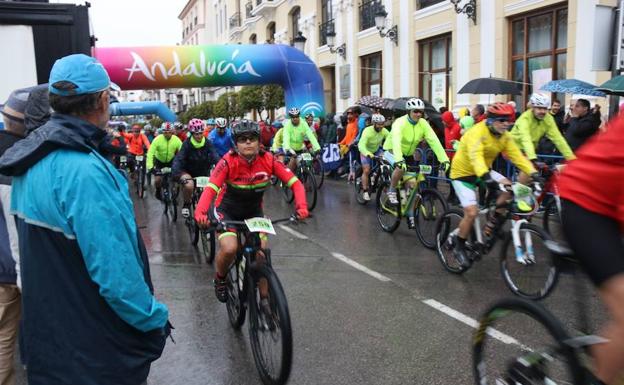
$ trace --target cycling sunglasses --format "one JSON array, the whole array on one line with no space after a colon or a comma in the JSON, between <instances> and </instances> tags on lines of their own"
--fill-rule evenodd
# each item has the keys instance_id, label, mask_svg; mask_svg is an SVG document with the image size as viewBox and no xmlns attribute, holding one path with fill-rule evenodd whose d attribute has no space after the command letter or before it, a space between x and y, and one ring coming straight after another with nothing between
<instances>
[{"instance_id":1,"label":"cycling sunglasses","mask_svg":"<svg viewBox=\"0 0 624 385\"><path fill-rule=\"evenodd\" d=\"M507 123L511 124L514 123L512 119L507 117L497 117L495 118L490 118L492 121L502 123Z\"/></svg>"},{"instance_id":2,"label":"cycling sunglasses","mask_svg":"<svg viewBox=\"0 0 624 385\"><path fill-rule=\"evenodd\" d=\"M248 142L246 141L253 142L258 141L258 137L254 135L242 135L236 138L237 143L243 143Z\"/></svg>"}]
</instances>

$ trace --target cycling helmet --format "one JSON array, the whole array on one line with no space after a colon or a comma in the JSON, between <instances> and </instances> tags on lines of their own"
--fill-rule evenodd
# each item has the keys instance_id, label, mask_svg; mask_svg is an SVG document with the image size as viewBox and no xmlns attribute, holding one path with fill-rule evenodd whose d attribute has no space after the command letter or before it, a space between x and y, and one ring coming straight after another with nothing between
<instances>
[{"instance_id":1,"label":"cycling helmet","mask_svg":"<svg viewBox=\"0 0 624 385\"><path fill-rule=\"evenodd\" d=\"M184 128L184 124L182 122L176 121L173 125L173 127L177 130Z\"/></svg>"},{"instance_id":2,"label":"cycling helmet","mask_svg":"<svg viewBox=\"0 0 624 385\"><path fill-rule=\"evenodd\" d=\"M208 125L215 125L216 120L212 118L209 118L206 123Z\"/></svg>"},{"instance_id":3,"label":"cycling helmet","mask_svg":"<svg viewBox=\"0 0 624 385\"><path fill-rule=\"evenodd\" d=\"M257 123L250 120L244 119L235 123L232 128L232 132L234 141L236 141L239 136L246 134L251 134L257 137L261 136L260 135L260 131L259 127Z\"/></svg>"},{"instance_id":4,"label":"cycling helmet","mask_svg":"<svg viewBox=\"0 0 624 385\"><path fill-rule=\"evenodd\" d=\"M216 118L213 122L214 125L219 128L225 128L227 125L227 121L225 118L219 117L220 118Z\"/></svg>"},{"instance_id":5,"label":"cycling helmet","mask_svg":"<svg viewBox=\"0 0 624 385\"><path fill-rule=\"evenodd\" d=\"M275 129L279 129L283 127L283 124L279 121L275 121L272 123L272 127L277 128Z\"/></svg>"},{"instance_id":6,"label":"cycling helmet","mask_svg":"<svg viewBox=\"0 0 624 385\"><path fill-rule=\"evenodd\" d=\"M293 107L288 110L288 114L291 118L294 117L299 117L300 114L300 110L298 108L294 107Z\"/></svg>"},{"instance_id":7,"label":"cycling helmet","mask_svg":"<svg viewBox=\"0 0 624 385\"><path fill-rule=\"evenodd\" d=\"M488 106L487 111L489 118L506 117L511 121L515 118L515 112L514 108L510 105L506 103L500 102L496 102Z\"/></svg>"},{"instance_id":8,"label":"cycling helmet","mask_svg":"<svg viewBox=\"0 0 624 385\"><path fill-rule=\"evenodd\" d=\"M410 111L413 110L425 110L425 105L423 101L421 99L417 98L412 98L406 101L406 110Z\"/></svg>"},{"instance_id":9,"label":"cycling helmet","mask_svg":"<svg viewBox=\"0 0 624 385\"><path fill-rule=\"evenodd\" d=\"M385 123L385 119L386 120L384 116L380 114L373 114L371 118L372 123L375 124L381 124Z\"/></svg>"},{"instance_id":10,"label":"cycling helmet","mask_svg":"<svg viewBox=\"0 0 624 385\"><path fill-rule=\"evenodd\" d=\"M152 124L147 124L144 126L144 130L147 131L151 131L149 132L153 131L153 129L151 125Z\"/></svg>"},{"instance_id":11,"label":"cycling helmet","mask_svg":"<svg viewBox=\"0 0 624 385\"><path fill-rule=\"evenodd\" d=\"M170 132L174 129L174 125L170 122L164 122L161 126L162 133L163 132Z\"/></svg>"},{"instance_id":12,"label":"cycling helmet","mask_svg":"<svg viewBox=\"0 0 624 385\"><path fill-rule=\"evenodd\" d=\"M545 96L538 93L535 93L531 95L530 99L530 103L532 107L545 108L550 108L550 102L549 98L545 97Z\"/></svg>"},{"instance_id":13,"label":"cycling helmet","mask_svg":"<svg viewBox=\"0 0 624 385\"><path fill-rule=\"evenodd\" d=\"M308 112L307 114L306 112L305 119L311 118L314 119L314 114L312 112Z\"/></svg>"},{"instance_id":14,"label":"cycling helmet","mask_svg":"<svg viewBox=\"0 0 624 385\"><path fill-rule=\"evenodd\" d=\"M204 122L200 119L195 118L190 120L188 124L188 128L191 133L203 133L205 128L204 127Z\"/></svg>"}]
</instances>

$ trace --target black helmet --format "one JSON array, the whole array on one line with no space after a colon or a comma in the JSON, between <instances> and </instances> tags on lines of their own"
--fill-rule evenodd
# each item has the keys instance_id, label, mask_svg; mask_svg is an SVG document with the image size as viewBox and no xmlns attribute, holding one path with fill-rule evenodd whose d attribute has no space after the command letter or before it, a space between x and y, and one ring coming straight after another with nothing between
<instances>
[{"instance_id":1,"label":"black helmet","mask_svg":"<svg viewBox=\"0 0 624 385\"><path fill-rule=\"evenodd\" d=\"M250 120L244 119L234 123L232 128L233 138L236 141L239 136L245 134L251 134L257 137L261 136L260 135L260 131L259 127L257 123Z\"/></svg>"}]
</instances>

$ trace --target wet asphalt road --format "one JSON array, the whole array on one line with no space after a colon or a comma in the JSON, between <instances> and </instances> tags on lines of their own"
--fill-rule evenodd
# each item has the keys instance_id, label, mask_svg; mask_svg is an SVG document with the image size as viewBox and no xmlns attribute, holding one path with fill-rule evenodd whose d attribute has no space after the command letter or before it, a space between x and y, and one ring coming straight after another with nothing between
<instances>
[{"instance_id":1,"label":"wet asphalt road","mask_svg":"<svg viewBox=\"0 0 624 385\"><path fill-rule=\"evenodd\" d=\"M301 239L279 227L270 242L274 267L282 282L289 303L294 341L294 360L289 384L473 384L471 342L474 329L447 314L478 319L481 312L496 299L511 296L500 275L496 249L462 276L452 275L443 269L434 252L424 248L404 222L394 234L383 233L377 223L373 201L367 206L357 205L351 187L343 180L327 180L320 192L314 215L306 224L290 227L307 239ZM143 200L134 199L137 219L150 255L152 275L157 297L169 306L176 344L168 342L162 357L153 364L148 383L152 385L233 384L260 384L248 339L247 324L238 333L229 326L225 306L216 300L211 283L214 270L203 261L198 250L190 246L186 229L180 219L174 225L162 214L161 205L149 192ZM572 298L572 280L581 280L588 287L585 311L593 328L597 328L605 317L594 291L582 275L563 275L554 292L544 303L569 326L578 325L579 311ZM271 188L265 196L265 214L273 218L287 217L293 210L284 201L278 188ZM532 332L532 328L519 321L499 330L528 345L539 343L543 337ZM338 253L383 276L376 278L335 257ZM493 346L502 353L509 348L496 341ZM446 313L435 308L442 305Z\"/></svg>"}]
</instances>

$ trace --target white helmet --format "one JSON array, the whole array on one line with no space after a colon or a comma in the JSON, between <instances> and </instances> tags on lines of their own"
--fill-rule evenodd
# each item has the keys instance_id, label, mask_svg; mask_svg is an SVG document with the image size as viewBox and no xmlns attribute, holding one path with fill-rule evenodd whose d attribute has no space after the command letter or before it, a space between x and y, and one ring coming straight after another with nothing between
<instances>
[{"instance_id":1,"label":"white helmet","mask_svg":"<svg viewBox=\"0 0 624 385\"><path fill-rule=\"evenodd\" d=\"M385 123L385 117L381 114L373 114L371 118L372 123L375 124L381 124Z\"/></svg>"},{"instance_id":2,"label":"white helmet","mask_svg":"<svg viewBox=\"0 0 624 385\"><path fill-rule=\"evenodd\" d=\"M300 114L300 110L298 108L294 107L293 107L288 110L288 115L291 117L298 117Z\"/></svg>"},{"instance_id":3,"label":"white helmet","mask_svg":"<svg viewBox=\"0 0 624 385\"><path fill-rule=\"evenodd\" d=\"M417 98L412 98L406 101L406 110L410 111L413 110L423 110L425 109L425 105L423 101L421 99Z\"/></svg>"},{"instance_id":4,"label":"white helmet","mask_svg":"<svg viewBox=\"0 0 624 385\"><path fill-rule=\"evenodd\" d=\"M227 121L225 118L219 117L215 119L215 123L216 127L221 128L222 128L227 126Z\"/></svg>"},{"instance_id":5,"label":"white helmet","mask_svg":"<svg viewBox=\"0 0 624 385\"><path fill-rule=\"evenodd\" d=\"M532 107L549 108L550 108L550 102L549 98L548 98L543 95L538 93L535 93L531 95L530 99L530 103Z\"/></svg>"}]
</instances>

